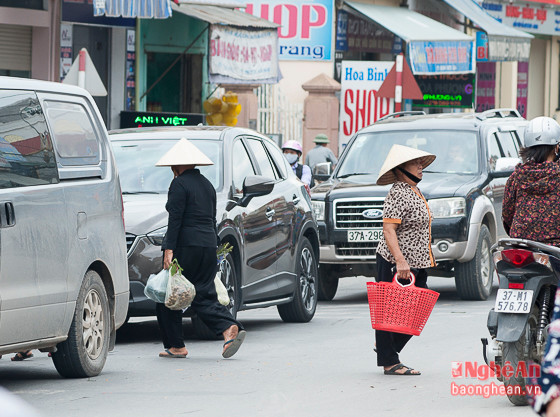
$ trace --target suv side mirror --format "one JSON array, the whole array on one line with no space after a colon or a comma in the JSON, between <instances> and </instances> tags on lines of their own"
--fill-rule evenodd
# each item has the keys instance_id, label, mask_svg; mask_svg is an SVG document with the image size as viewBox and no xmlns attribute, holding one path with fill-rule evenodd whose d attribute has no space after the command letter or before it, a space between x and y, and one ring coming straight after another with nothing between
<instances>
[{"instance_id":1,"label":"suv side mirror","mask_svg":"<svg viewBox=\"0 0 560 417\"><path fill-rule=\"evenodd\" d=\"M495 169L490 173L491 177L496 178L504 178L508 177L514 172L515 166L521 162L519 158L505 157L496 159Z\"/></svg>"},{"instance_id":2,"label":"suv side mirror","mask_svg":"<svg viewBox=\"0 0 560 417\"><path fill-rule=\"evenodd\" d=\"M272 192L274 185L275 180L267 177L261 176L247 176L244 181L243 186L243 196L237 201L230 200L226 206L226 210L230 210L236 205L244 207L248 205L252 198L266 195Z\"/></svg>"},{"instance_id":3,"label":"suv side mirror","mask_svg":"<svg viewBox=\"0 0 560 417\"><path fill-rule=\"evenodd\" d=\"M332 174L331 169L332 166L330 162L324 162L316 164L313 170L313 175L314 179L321 181L325 181L329 179L331 175Z\"/></svg>"}]
</instances>

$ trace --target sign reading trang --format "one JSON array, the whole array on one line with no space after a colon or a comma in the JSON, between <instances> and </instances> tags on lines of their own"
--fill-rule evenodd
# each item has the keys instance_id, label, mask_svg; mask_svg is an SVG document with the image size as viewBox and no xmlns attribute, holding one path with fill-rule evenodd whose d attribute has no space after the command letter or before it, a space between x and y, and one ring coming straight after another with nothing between
<instances>
[{"instance_id":1,"label":"sign reading trang","mask_svg":"<svg viewBox=\"0 0 560 417\"><path fill-rule=\"evenodd\" d=\"M278 52L280 60L310 60L323 61L331 59L333 36L333 17L334 9L333 0L248 0L245 12L279 24L278 32L279 42Z\"/></svg>"},{"instance_id":2,"label":"sign reading trang","mask_svg":"<svg viewBox=\"0 0 560 417\"><path fill-rule=\"evenodd\" d=\"M242 82L249 82L263 81L278 82L278 74L277 36L276 29L251 31L228 26L212 25L210 35L209 60L209 70L211 82L219 82L224 80L216 80L211 77L221 76Z\"/></svg>"},{"instance_id":3,"label":"sign reading trang","mask_svg":"<svg viewBox=\"0 0 560 417\"><path fill-rule=\"evenodd\" d=\"M474 42L466 41L440 41L436 42L428 41L411 41L408 46L409 52L409 61L412 72L416 75L429 75L459 73L474 73L475 69L475 63Z\"/></svg>"},{"instance_id":4,"label":"sign reading trang","mask_svg":"<svg viewBox=\"0 0 560 417\"><path fill-rule=\"evenodd\" d=\"M375 97L378 90L395 62L353 61L342 61L341 76L341 100L339 124L340 128L339 135L339 155L344 148L353 134L362 128L371 125L380 118L393 111L393 99Z\"/></svg>"},{"instance_id":5,"label":"sign reading trang","mask_svg":"<svg viewBox=\"0 0 560 417\"><path fill-rule=\"evenodd\" d=\"M144 112L122 111L120 114L120 128L131 128L157 126L194 126L204 122L204 115L200 114L171 113L149 112Z\"/></svg>"}]
</instances>

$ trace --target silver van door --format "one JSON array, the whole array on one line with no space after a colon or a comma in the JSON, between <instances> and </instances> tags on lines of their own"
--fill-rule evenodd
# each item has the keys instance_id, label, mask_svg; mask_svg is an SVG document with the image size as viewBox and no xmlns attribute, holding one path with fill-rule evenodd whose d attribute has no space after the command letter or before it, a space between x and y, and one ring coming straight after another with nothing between
<instances>
[{"instance_id":1,"label":"silver van door","mask_svg":"<svg viewBox=\"0 0 560 417\"><path fill-rule=\"evenodd\" d=\"M64 191L60 184L51 140L42 109L34 92L5 90L0 92L0 290L3 299L0 305L0 341L2 345L58 336L58 328L63 320L66 306L67 236L68 226L63 214L65 210Z\"/></svg>"}]
</instances>

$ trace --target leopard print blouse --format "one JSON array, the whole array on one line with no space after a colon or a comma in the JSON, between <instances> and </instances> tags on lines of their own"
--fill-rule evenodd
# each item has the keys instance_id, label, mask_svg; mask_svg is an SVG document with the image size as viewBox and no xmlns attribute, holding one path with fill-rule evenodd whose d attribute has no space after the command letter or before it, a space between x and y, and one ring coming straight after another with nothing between
<instances>
[{"instance_id":1,"label":"leopard print blouse","mask_svg":"<svg viewBox=\"0 0 560 417\"><path fill-rule=\"evenodd\" d=\"M421 192L414 189L407 183L398 181L393 184L384 202L383 211L383 222L399 224L396 231L399 247L410 267L415 268L426 268L436 266L431 249L431 227L432 215L429 209L428 204ZM387 262L396 263L394 258L388 248L384 235L378 245L377 251Z\"/></svg>"}]
</instances>

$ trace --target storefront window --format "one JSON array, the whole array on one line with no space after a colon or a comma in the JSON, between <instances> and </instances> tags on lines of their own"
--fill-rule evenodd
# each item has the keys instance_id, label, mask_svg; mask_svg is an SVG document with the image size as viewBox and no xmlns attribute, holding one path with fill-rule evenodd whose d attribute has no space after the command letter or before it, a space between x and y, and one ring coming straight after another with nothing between
<instances>
[{"instance_id":1,"label":"storefront window","mask_svg":"<svg viewBox=\"0 0 560 417\"><path fill-rule=\"evenodd\" d=\"M42 0L0 0L0 7L6 7L21 8L41 10L47 10L46 3Z\"/></svg>"}]
</instances>

